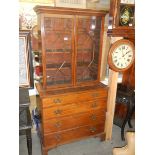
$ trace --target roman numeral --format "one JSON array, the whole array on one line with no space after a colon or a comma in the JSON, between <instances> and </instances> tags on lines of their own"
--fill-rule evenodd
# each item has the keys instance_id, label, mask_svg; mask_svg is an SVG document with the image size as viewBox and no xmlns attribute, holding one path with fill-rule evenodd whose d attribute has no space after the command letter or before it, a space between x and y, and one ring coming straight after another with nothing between
<instances>
[{"instance_id":1,"label":"roman numeral","mask_svg":"<svg viewBox=\"0 0 155 155\"><path fill-rule=\"evenodd\" d=\"M118 60L116 60L118 59L114 60L114 63L117 63Z\"/></svg>"},{"instance_id":2,"label":"roman numeral","mask_svg":"<svg viewBox=\"0 0 155 155\"><path fill-rule=\"evenodd\" d=\"M122 46L123 51L125 48L125 46Z\"/></svg>"}]
</instances>

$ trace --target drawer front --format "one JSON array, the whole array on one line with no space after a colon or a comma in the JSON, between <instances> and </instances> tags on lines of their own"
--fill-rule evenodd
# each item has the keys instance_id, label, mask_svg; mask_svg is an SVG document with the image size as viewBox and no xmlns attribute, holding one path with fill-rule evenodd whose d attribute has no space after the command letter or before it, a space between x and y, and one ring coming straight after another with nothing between
<instances>
[{"instance_id":1,"label":"drawer front","mask_svg":"<svg viewBox=\"0 0 155 155\"><path fill-rule=\"evenodd\" d=\"M106 101L102 100L95 100L97 101L86 102L74 103L63 106L57 106L49 108L44 108L43 111L43 120L48 120L48 119L60 117L72 115L80 113L87 112L93 110L101 109L101 108L106 111Z\"/></svg>"},{"instance_id":2,"label":"drawer front","mask_svg":"<svg viewBox=\"0 0 155 155\"><path fill-rule=\"evenodd\" d=\"M42 100L42 104L43 108L48 107L60 105L64 105L65 104L79 102L90 101L96 99L107 99L107 90L102 89L102 90L85 91L77 93L77 92L66 94L68 93L61 95L52 95L52 97L48 98L43 98Z\"/></svg>"},{"instance_id":3,"label":"drawer front","mask_svg":"<svg viewBox=\"0 0 155 155\"><path fill-rule=\"evenodd\" d=\"M94 125L83 126L85 127L76 128L72 130L66 130L68 131L54 133L52 134L44 135L44 139L43 142L45 147L53 147L58 145L63 144L76 140L83 138L84 138L102 133L104 132L104 123L100 124Z\"/></svg>"},{"instance_id":4,"label":"drawer front","mask_svg":"<svg viewBox=\"0 0 155 155\"><path fill-rule=\"evenodd\" d=\"M93 111L81 114L74 115L66 117L60 118L56 118L46 121L44 121L44 133L47 134L54 132L56 132L69 129L78 127L96 123L99 124L104 122L105 120L105 114L104 110L96 110L94 111Z\"/></svg>"}]
</instances>

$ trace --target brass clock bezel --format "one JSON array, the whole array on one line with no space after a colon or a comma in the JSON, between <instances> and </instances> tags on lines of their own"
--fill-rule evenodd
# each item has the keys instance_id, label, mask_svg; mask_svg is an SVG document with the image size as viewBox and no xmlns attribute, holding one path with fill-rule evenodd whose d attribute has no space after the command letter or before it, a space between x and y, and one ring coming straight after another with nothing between
<instances>
[{"instance_id":1,"label":"brass clock bezel","mask_svg":"<svg viewBox=\"0 0 155 155\"><path fill-rule=\"evenodd\" d=\"M108 56L108 60L109 68L117 72L123 72L127 70L131 67L134 62L135 58L135 51L134 44L130 41L126 39L122 39L120 40L119 40L113 43L109 51ZM122 44L129 45L130 46L133 52L133 54L132 59L130 63L127 67L123 68L122 69L115 66L112 59L112 55L116 48L117 48L122 45L124 45Z\"/></svg>"}]
</instances>

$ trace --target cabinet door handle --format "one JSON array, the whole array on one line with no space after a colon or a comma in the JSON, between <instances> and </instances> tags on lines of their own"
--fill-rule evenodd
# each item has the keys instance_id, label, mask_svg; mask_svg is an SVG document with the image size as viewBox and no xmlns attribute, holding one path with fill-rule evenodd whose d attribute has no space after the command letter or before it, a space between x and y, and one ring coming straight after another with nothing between
<instances>
[{"instance_id":1,"label":"cabinet door handle","mask_svg":"<svg viewBox=\"0 0 155 155\"><path fill-rule=\"evenodd\" d=\"M98 97L99 95L99 93L92 93L92 97Z\"/></svg>"},{"instance_id":2,"label":"cabinet door handle","mask_svg":"<svg viewBox=\"0 0 155 155\"><path fill-rule=\"evenodd\" d=\"M55 127L59 128L60 126L61 128L62 123L60 122L56 122L55 125Z\"/></svg>"},{"instance_id":3,"label":"cabinet door handle","mask_svg":"<svg viewBox=\"0 0 155 155\"><path fill-rule=\"evenodd\" d=\"M52 100L54 101L53 102L56 104L61 103L61 99L57 98Z\"/></svg>"},{"instance_id":4,"label":"cabinet door handle","mask_svg":"<svg viewBox=\"0 0 155 155\"><path fill-rule=\"evenodd\" d=\"M55 139L58 141L62 140L61 139L61 135L57 134L56 136L55 134Z\"/></svg>"},{"instance_id":5,"label":"cabinet door handle","mask_svg":"<svg viewBox=\"0 0 155 155\"><path fill-rule=\"evenodd\" d=\"M96 130L96 127L91 127L90 130L93 134Z\"/></svg>"},{"instance_id":6,"label":"cabinet door handle","mask_svg":"<svg viewBox=\"0 0 155 155\"><path fill-rule=\"evenodd\" d=\"M62 113L62 110L58 109L53 112L57 115Z\"/></svg>"},{"instance_id":7,"label":"cabinet door handle","mask_svg":"<svg viewBox=\"0 0 155 155\"><path fill-rule=\"evenodd\" d=\"M97 103L95 102L93 103L92 103L91 107L94 108L95 108L97 107Z\"/></svg>"},{"instance_id":8,"label":"cabinet door handle","mask_svg":"<svg viewBox=\"0 0 155 155\"><path fill-rule=\"evenodd\" d=\"M91 120L95 121L96 119L96 115L94 114L91 115Z\"/></svg>"}]
</instances>

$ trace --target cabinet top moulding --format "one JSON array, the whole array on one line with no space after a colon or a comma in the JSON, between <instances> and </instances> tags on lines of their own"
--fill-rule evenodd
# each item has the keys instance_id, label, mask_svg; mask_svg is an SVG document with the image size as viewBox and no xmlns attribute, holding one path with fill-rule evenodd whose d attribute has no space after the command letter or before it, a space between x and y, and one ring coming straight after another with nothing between
<instances>
[{"instance_id":1,"label":"cabinet top moulding","mask_svg":"<svg viewBox=\"0 0 155 155\"><path fill-rule=\"evenodd\" d=\"M82 15L91 16L89 15L98 16L105 16L108 12L108 10L98 10L88 9L72 8L57 7L47 6L40 6L38 5L34 7L34 11L38 14L40 13L55 14L59 13L60 14L64 14L64 13L68 15Z\"/></svg>"}]
</instances>

